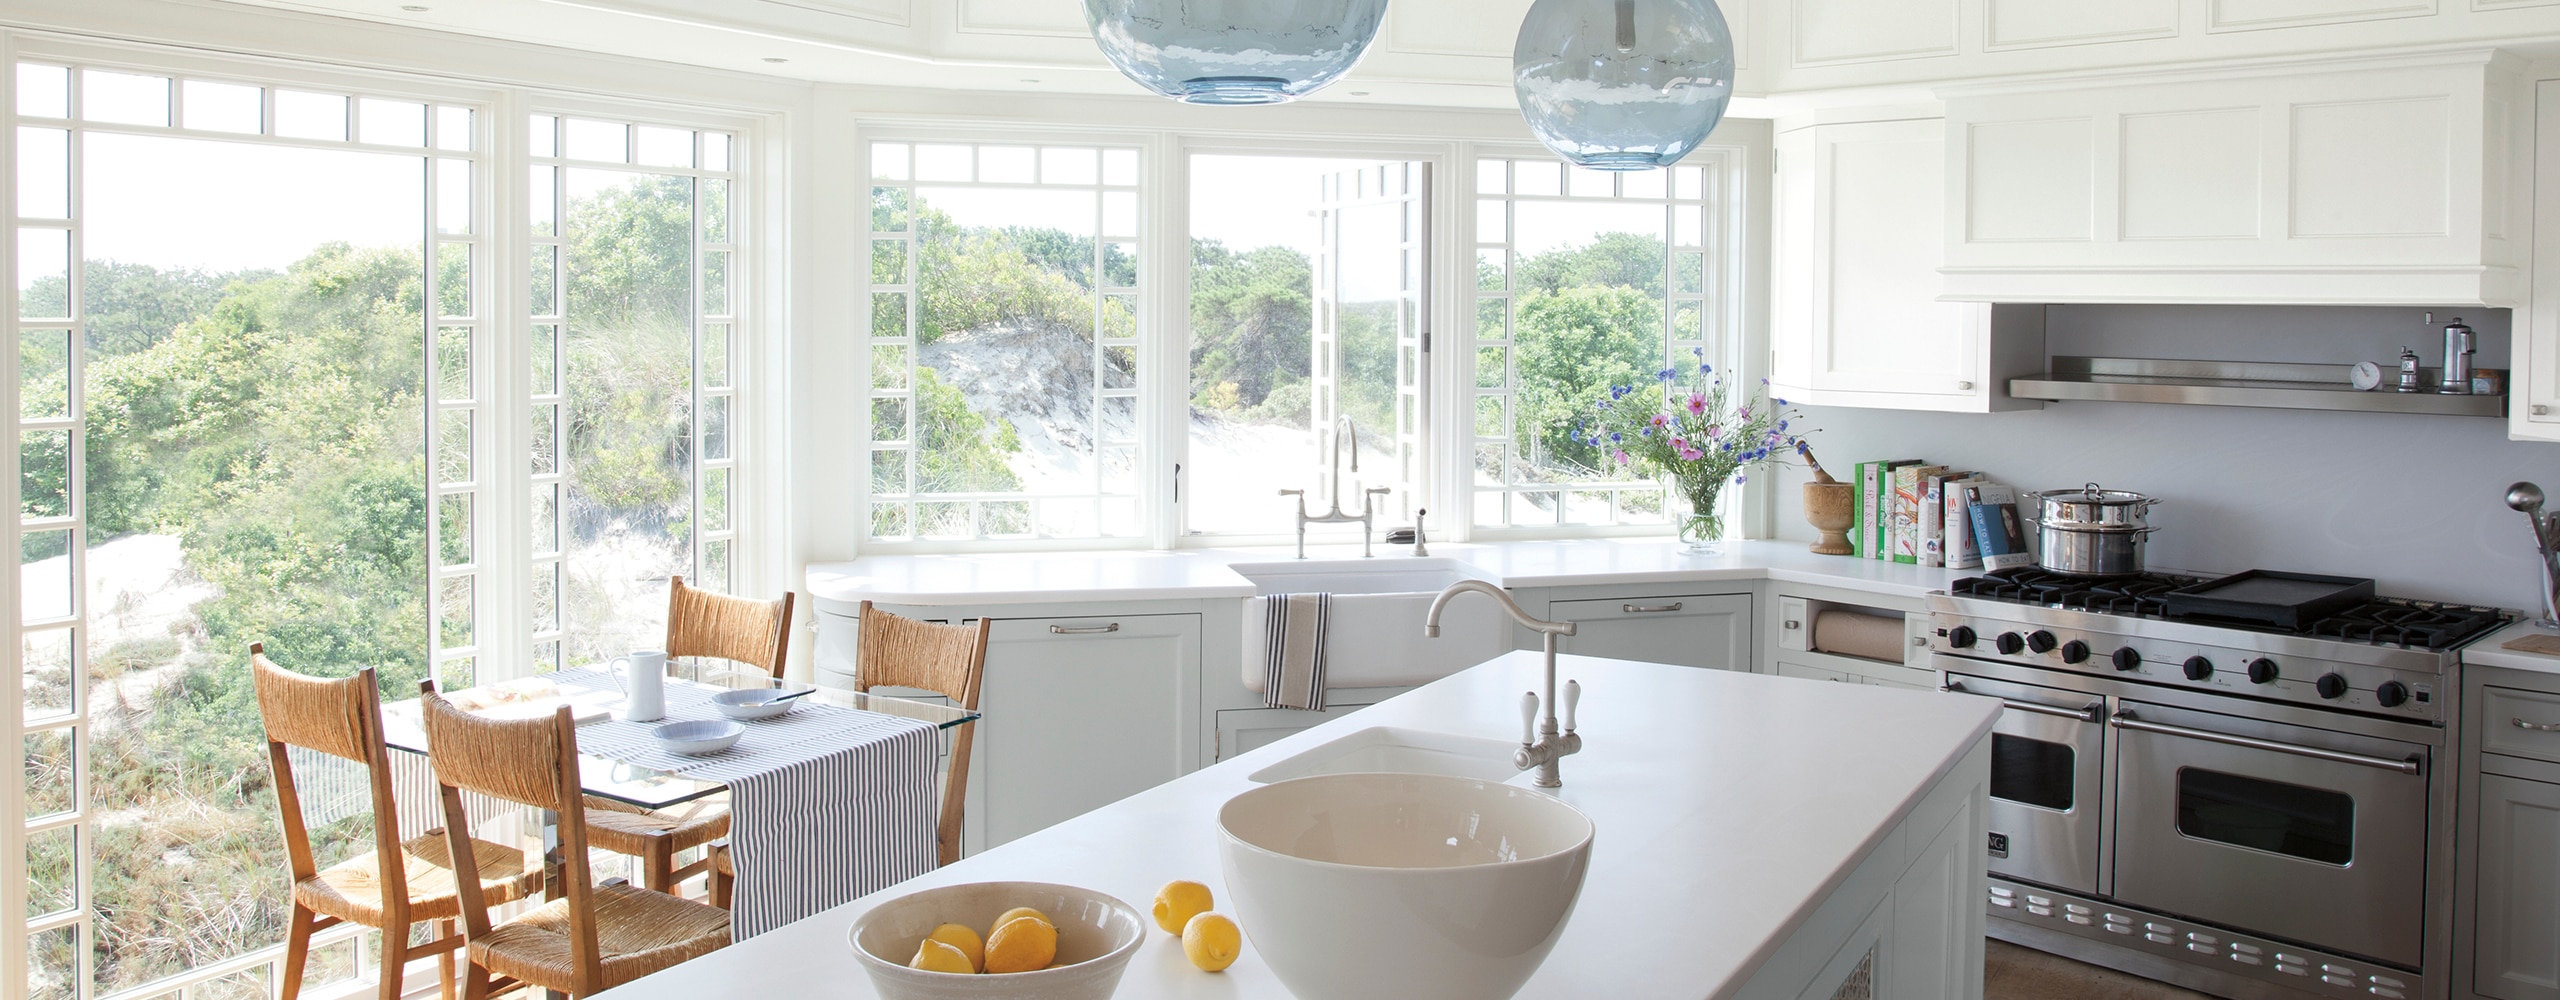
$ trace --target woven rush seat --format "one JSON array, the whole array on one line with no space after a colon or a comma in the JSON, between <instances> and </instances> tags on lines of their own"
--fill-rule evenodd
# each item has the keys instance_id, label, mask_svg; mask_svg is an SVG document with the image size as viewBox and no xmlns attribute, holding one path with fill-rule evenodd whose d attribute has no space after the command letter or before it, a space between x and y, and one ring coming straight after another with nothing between
<instances>
[{"instance_id":1,"label":"woven rush seat","mask_svg":"<svg viewBox=\"0 0 2560 1000\"><path fill-rule=\"evenodd\" d=\"M612 883L597 887L591 896L603 989L630 981L720 949L730 943L730 923L726 911L626 884ZM567 983L576 977L577 960L571 935L569 899L555 900L496 927L469 945L470 960L486 970L530 983Z\"/></svg>"},{"instance_id":2,"label":"woven rush seat","mask_svg":"<svg viewBox=\"0 0 2560 1000\"><path fill-rule=\"evenodd\" d=\"M725 791L670 807L651 809L591 794L584 797L591 846L621 854L641 856L649 852L651 838L667 837L671 851L680 851L704 845L726 836L730 828L729 800Z\"/></svg>"},{"instance_id":3,"label":"woven rush seat","mask_svg":"<svg viewBox=\"0 0 2560 1000\"><path fill-rule=\"evenodd\" d=\"M383 908L384 888L378 852L367 852L297 881L293 888L293 901L310 911L369 926L382 926L386 918ZM460 906L445 831L437 829L403 843L409 920L446 920L459 916ZM483 895L493 904L522 898L538 890L543 880L540 867L529 868L523 851L476 838L472 842Z\"/></svg>"}]
</instances>

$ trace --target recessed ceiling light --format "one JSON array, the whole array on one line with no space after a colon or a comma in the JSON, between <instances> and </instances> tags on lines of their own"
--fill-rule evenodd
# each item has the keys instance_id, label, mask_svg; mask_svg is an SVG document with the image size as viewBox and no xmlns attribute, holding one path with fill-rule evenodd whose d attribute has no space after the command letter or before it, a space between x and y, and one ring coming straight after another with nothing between
<instances>
[{"instance_id":1,"label":"recessed ceiling light","mask_svg":"<svg viewBox=\"0 0 2560 1000\"><path fill-rule=\"evenodd\" d=\"M1348 91L1348 96L1365 97L1370 95L1370 92L1366 91Z\"/></svg>"},{"instance_id":2,"label":"recessed ceiling light","mask_svg":"<svg viewBox=\"0 0 2560 1000\"><path fill-rule=\"evenodd\" d=\"M406 12L419 13L428 11L432 8L423 5L408 4L410 5L401 5L399 9Z\"/></svg>"},{"instance_id":3,"label":"recessed ceiling light","mask_svg":"<svg viewBox=\"0 0 2560 1000\"><path fill-rule=\"evenodd\" d=\"M1037 84L1043 82L1037 78L1020 78L1020 82L1033 84Z\"/></svg>"},{"instance_id":4,"label":"recessed ceiling light","mask_svg":"<svg viewBox=\"0 0 2560 1000\"><path fill-rule=\"evenodd\" d=\"M789 61L786 57L772 57L762 57L762 61L775 64L786 63Z\"/></svg>"}]
</instances>

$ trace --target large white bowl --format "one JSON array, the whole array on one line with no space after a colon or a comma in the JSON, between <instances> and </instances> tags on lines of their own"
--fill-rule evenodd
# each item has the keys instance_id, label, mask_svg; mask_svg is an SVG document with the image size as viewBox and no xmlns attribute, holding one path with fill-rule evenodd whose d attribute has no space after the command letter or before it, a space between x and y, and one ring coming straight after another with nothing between
<instances>
[{"instance_id":1,"label":"large white bowl","mask_svg":"<svg viewBox=\"0 0 2560 1000\"><path fill-rule=\"evenodd\" d=\"M1013 881L971 883L929 888L880 904L856 919L847 934L853 950L884 1000L1102 1000L1113 995L1127 964L1145 938L1148 925L1137 910L1113 896L1067 885ZM1046 914L1058 928L1057 968L1022 973L966 975L918 970L906 967L924 936L942 923L961 923L985 936L997 915L1025 905Z\"/></svg>"},{"instance_id":2,"label":"large white bowl","mask_svg":"<svg viewBox=\"0 0 2560 1000\"><path fill-rule=\"evenodd\" d=\"M1585 814L1545 793L1471 778L1427 774L1353 773L1310 776L1272 784L1232 797L1220 811L1222 867L1239 922L1261 956L1290 990L1302 997L1497 1000L1513 995L1542 962L1559 936L1586 874L1595 827Z\"/></svg>"}]
</instances>

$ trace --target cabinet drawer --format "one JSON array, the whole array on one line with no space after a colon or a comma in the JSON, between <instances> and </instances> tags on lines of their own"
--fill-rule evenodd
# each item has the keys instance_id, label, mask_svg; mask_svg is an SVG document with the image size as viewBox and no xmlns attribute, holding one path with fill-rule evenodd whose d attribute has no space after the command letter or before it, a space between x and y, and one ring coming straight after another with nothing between
<instances>
[{"instance_id":1,"label":"cabinet drawer","mask_svg":"<svg viewBox=\"0 0 2560 1000\"><path fill-rule=\"evenodd\" d=\"M1620 597L1553 601L1548 608L1552 619L1577 623L1578 632L1560 641L1562 652L1650 662L1745 671L1751 670L1751 596L1728 594Z\"/></svg>"},{"instance_id":2,"label":"cabinet drawer","mask_svg":"<svg viewBox=\"0 0 2560 1000\"><path fill-rule=\"evenodd\" d=\"M2492 686L2483 687L2483 711L2480 719L2482 750L2489 753L2510 754L2560 763L2560 694Z\"/></svg>"}]
</instances>

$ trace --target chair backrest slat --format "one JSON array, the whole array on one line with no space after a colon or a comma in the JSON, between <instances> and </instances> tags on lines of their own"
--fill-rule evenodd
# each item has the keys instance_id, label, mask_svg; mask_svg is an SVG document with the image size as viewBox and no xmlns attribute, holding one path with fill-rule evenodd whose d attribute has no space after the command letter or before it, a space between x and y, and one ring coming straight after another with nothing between
<instances>
[{"instance_id":1,"label":"chair backrest slat","mask_svg":"<svg viewBox=\"0 0 2560 1000\"><path fill-rule=\"evenodd\" d=\"M577 753L575 720L569 707L563 704L550 716L516 720L490 719L459 709L422 681L422 717L444 808L449 846L455 857L470 857L469 818L459 792L469 791L557 813L563 895L567 898L573 978L566 991L581 997L602 988L602 968ZM466 939L478 939L490 932L486 903L475 882L464 878L457 887Z\"/></svg>"},{"instance_id":2,"label":"chair backrest slat","mask_svg":"<svg viewBox=\"0 0 2560 1000\"><path fill-rule=\"evenodd\" d=\"M950 625L921 621L876 609L867 599L859 604L856 657L857 689L866 692L877 686L919 689L941 694L962 708L974 711L979 705L991 619L980 618L974 625ZM947 864L959 858L964 799L974 732L974 722L959 725L953 735L937 835L940 863Z\"/></svg>"},{"instance_id":3,"label":"chair backrest slat","mask_svg":"<svg viewBox=\"0 0 2560 1000\"><path fill-rule=\"evenodd\" d=\"M372 805L382 912L390 925L406 927L408 908L405 855L380 714L380 694L374 669L368 667L347 678L332 679L309 676L280 668L264 655L262 642L249 646L252 681L266 735L291 873L297 882L318 873L295 775L286 747L290 746L355 761L366 769Z\"/></svg>"},{"instance_id":4,"label":"chair backrest slat","mask_svg":"<svg viewBox=\"0 0 2560 1000\"><path fill-rule=\"evenodd\" d=\"M757 601L688 587L680 575L670 580L670 602L665 647L669 657L712 657L728 659L768 672L774 679L782 677L786 662L794 596L790 591L775 601Z\"/></svg>"}]
</instances>

